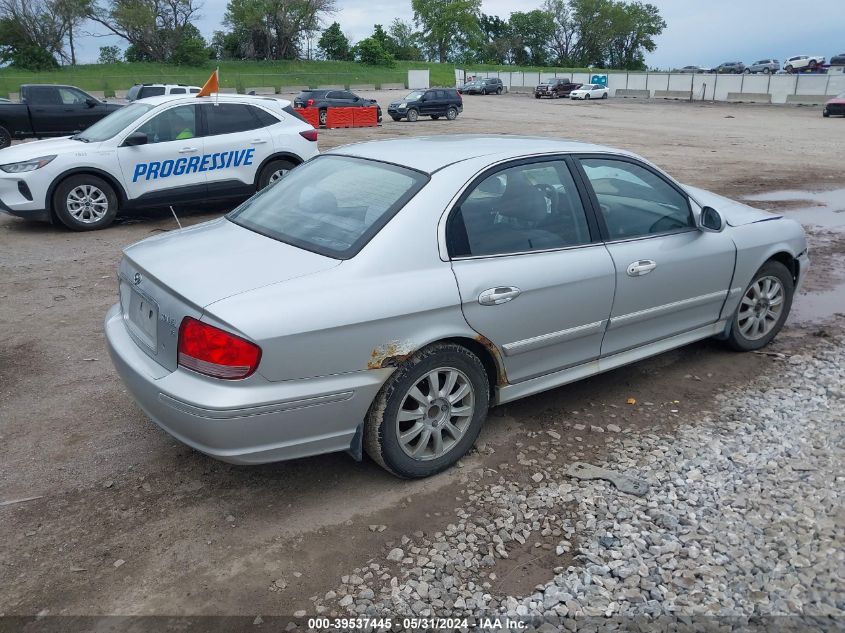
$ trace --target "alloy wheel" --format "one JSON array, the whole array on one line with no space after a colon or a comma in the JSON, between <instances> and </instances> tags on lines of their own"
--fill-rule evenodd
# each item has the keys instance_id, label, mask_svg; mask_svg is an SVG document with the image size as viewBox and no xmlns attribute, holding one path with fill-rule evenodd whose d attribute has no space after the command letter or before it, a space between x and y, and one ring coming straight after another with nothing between
<instances>
[{"instance_id":1,"label":"alloy wheel","mask_svg":"<svg viewBox=\"0 0 845 633\"><path fill-rule=\"evenodd\" d=\"M67 195L66 204L67 210L70 215L78 221L87 224L92 224L100 221L107 213L109 209L109 202L105 193L99 188L93 185L80 185L71 190Z\"/></svg>"},{"instance_id":2,"label":"alloy wheel","mask_svg":"<svg viewBox=\"0 0 845 633\"><path fill-rule=\"evenodd\" d=\"M437 459L452 450L465 434L470 426L475 410L475 395L473 385L465 374L458 369L446 367L433 370L416 382L407 392L399 409L396 422L399 445L404 453L415 460L426 461Z\"/></svg>"},{"instance_id":3,"label":"alloy wheel","mask_svg":"<svg viewBox=\"0 0 845 633\"><path fill-rule=\"evenodd\" d=\"M757 340L764 337L772 331L780 319L783 309L785 295L783 285L777 277L771 276L765 276L754 281L743 296L737 318L737 325L742 336L749 340Z\"/></svg>"}]
</instances>

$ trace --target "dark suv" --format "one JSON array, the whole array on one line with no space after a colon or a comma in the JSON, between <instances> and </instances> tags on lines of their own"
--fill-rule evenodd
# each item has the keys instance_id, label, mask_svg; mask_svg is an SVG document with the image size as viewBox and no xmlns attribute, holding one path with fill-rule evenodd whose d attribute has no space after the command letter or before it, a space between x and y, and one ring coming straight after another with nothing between
<instances>
[{"instance_id":1,"label":"dark suv","mask_svg":"<svg viewBox=\"0 0 845 633\"><path fill-rule=\"evenodd\" d=\"M741 74L745 72L746 67L743 62L724 62L718 66L714 69L716 73L725 74Z\"/></svg>"},{"instance_id":2,"label":"dark suv","mask_svg":"<svg viewBox=\"0 0 845 633\"><path fill-rule=\"evenodd\" d=\"M572 83L569 79L559 78L553 78L535 87L534 97L538 99L543 97L558 98L567 98L573 90L580 88L582 84L578 83Z\"/></svg>"},{"instance_id":3,"label":"dark suv","mask_svg":"<svg viewBox=\"0 0 845 633\"><path fill-rule=\"evenodd\" d=\"M479 94L483 95L494 94L501 95L504 91L504 86L502 80L498 78L479 78L466 84L461 88L461 92L465 94Z\"/></svg>"},{"instance_id":4,"label":"dark suv","mask_svg":"<svg viewBox=\"0 0 845 633\"><path fill-rule=\"evenodd\" d=\"M303 91L293 99L294 108L312 108L319 109L319 125L326 125L328 107L354 107L377 106L378 123L382 121L382 111L376 100L363 98L347 90L308 89Z\"/></svg>"},{"instance_id":5,"label":"dark suv","mask_svg":"<svg viewBox=\"0 0 845 633\"><path fill-rule=\"evenodd\" d=\"M390 103L388 107L388 113L396 122L404 118L411 122L417 121L420 116L429 116L435 120L444 117L449 120L454 120L463 109L463 104L461 96L455 88L434 88L430 89L413 91L400 101Z\"/></svg>"}]
</instances>

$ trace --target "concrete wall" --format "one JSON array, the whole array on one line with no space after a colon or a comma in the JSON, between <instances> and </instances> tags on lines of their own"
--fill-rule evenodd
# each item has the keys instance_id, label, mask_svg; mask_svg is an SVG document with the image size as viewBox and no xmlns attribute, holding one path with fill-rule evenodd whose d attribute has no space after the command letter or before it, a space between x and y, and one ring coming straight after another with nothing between
<instances>
[{"instance_id":1,"label":"concrete wall","mask_svg":"<svg viewBox=\"0 0 845 633\"><path fill-rule=\"evenodd\" d=\"M766 101L764 95L770 95L771 103L786 103L789 95L805 95L809 96L836 95L845 92L845 73L831 73L823 75L730 75L627 72L612 72L607 74L611 96L618 90L648 90L652 97L656 91L688 94L692 90L694 100L727 101L729 93L735 100L738 95L749 95L747 100ZM467 76L500 78L508 88L531 87L555 77L565 78L577 83L589 83L591 73L547 72L489 72L467 70Z\"/></svg>"}]
</instances>

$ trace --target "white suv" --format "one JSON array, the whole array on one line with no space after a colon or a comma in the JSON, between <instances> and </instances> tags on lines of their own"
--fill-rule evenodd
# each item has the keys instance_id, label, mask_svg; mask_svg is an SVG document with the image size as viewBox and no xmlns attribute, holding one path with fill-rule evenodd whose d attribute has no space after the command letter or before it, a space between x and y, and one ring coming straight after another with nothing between
<instances>
[{"instance_id":1,"label":"white suv","mask_svg":"<svg viewBox=\"0 0 845 633\"><path fill-rule=\"evenodd\" d=\"M124 106L75 136L24 143L0 150L0 211L26 218L58 221L74 231L94 230L110 225L118 211L183 204L195 205L211 199L242 200L284 176L288 171L317 154L317 130L300 118L287 101L274 98L242 95L223 95L199 98L187 95L150 97Z\"/></svg>"},{"instance_id":2,"label":"white suv","mask_svg":"<svg viewBox=\"0 0 845 633\"><path fill-rule=\"evenodd\" d=\"M825 62L825 57L820 55L800 55L788 58L784 64L784 70L788 73L790 73L808 68L814 70Z\"/></svg>"},{"instance_id":3,"label":"white suv","mask_svg":"<svg viewBox=\"0 0 845 633\"><path fill-rule=\"evenodd\" d=\"M147 84L136 84L131 87L127 93L126 100L133 101L144 98L158 96L175 95L196 94L200 92L201 88L196 86L189 86L181 84L170 84L151 83Z\"/></svg>"}]
</instances>

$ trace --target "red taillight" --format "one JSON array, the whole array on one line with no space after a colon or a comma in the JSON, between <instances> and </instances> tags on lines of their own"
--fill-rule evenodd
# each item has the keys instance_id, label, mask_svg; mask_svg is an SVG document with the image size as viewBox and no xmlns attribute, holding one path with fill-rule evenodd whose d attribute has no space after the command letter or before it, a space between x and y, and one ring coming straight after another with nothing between
<instances>
[{"instance_id":1,"label":"red taillight","mask_svg":"<svg viewBox=\"0 0 845 633\"><path fill-rule=\"evenodd\" d=\"M256 345L239 337L190 317L185 317L180 324L178 347L178 364L199 373L222 379L244 379L256 371L261 355L261 349Z\"/></svg>"},{"instance_id":2,"label":"red taillight","mask_svg":"<svg viewBox=\"0 0 845 633\"><path fill-rule=\"evenodd\" d=\"M318 129L313 129L311 130L306 130L299 133L304 138L315 143L318 139Z\"/></svg>"},{"instance_id":3,"label":"red taillight","mask_svg":"<svg viewBox=\"0 0 845 633\"><path fill-rule=\"evenodd\" d=\"M315 102L314 99L308 99L306 102L306 107L313 107Z\"/></svg>"}]
</instances>

